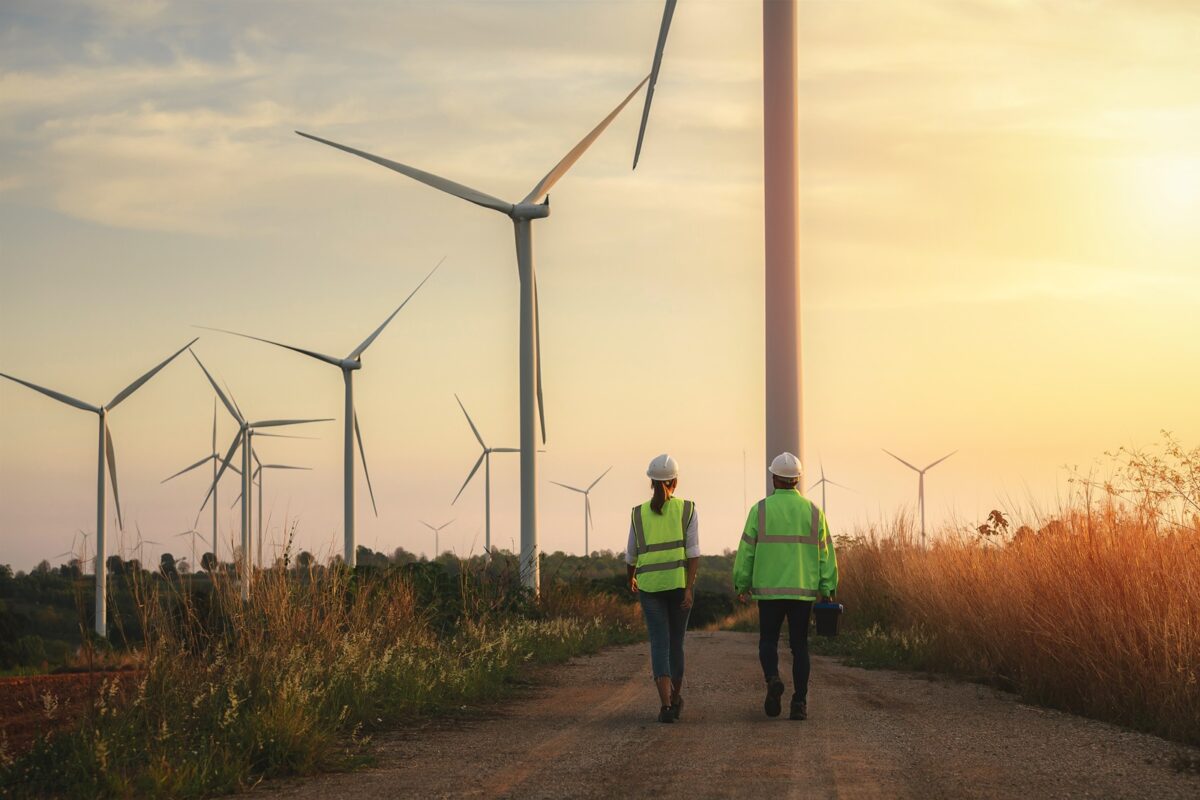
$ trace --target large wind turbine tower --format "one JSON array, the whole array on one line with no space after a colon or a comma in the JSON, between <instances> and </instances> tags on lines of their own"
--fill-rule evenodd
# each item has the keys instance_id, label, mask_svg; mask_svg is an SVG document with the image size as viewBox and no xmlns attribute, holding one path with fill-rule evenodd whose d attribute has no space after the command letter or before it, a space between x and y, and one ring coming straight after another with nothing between
<instances>
[{"instance_id":1,"label":"large wind turbine tower","mask_svg":"<svg viewBox=\"0 0 1200 800\"><path fill-rule=\"evenodd\" d=\"M299 131L300 135L378 164L438 190L509 217L514 227L520 289L519 340L519 370L521 521L520 571L522 582L536 592L540 587L536 470L537 446L537 426L540 418L542 442L546 441L540 361L540 334L537 287L531 222L549 217L550 209L548 194L648 80L647 75L626 98L577 144L518 202L508 202L476 189L405 164Z\"/></svg>"},{"instance_id":2,"label":"large wind turbine tower","mask_svg":"<svg viewBox=\"0 0 1200 800\"><path fill-rule=\"evenodd\" d=\"M798 222L796 30L796 0L762 0L763 45L764 155L765 347L765 442L767 459L786 451L797 455L804 464L803 450L800 291L797 226ZM636 169L648 121L650 105L661 66L667 36L677 0L666 0L633 162Z\"/></svg>"}]
</instances>

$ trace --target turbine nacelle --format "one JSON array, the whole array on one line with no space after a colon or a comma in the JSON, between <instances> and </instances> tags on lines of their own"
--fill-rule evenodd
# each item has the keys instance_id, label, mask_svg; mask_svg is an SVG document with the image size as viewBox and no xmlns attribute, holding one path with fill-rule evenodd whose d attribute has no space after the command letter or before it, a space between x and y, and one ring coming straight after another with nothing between
<instances>
[{"instance_id":1,"label":"turbine nacelle","mask_svg":"<svg viewBox=\"0 0 1200 800\"><path fill-rule=\"evenodd\" d=\"M549 195L543 203L532 203L524 202L513 205L509 215L513 220L527 220L547 218L550 214Z\"/></svg>"},{"instance_id":2,"label":"turbine nacelle","mask_svg":"<svg viewBox=\"0 0 1200 800\"><path fill-rule=\"evenodd\" d=\"M362 369L362 363L360 359L355 359L347 358L341 360L340 365L343 370L348 370L350 371Z\"/></svg>"}]
</instances>

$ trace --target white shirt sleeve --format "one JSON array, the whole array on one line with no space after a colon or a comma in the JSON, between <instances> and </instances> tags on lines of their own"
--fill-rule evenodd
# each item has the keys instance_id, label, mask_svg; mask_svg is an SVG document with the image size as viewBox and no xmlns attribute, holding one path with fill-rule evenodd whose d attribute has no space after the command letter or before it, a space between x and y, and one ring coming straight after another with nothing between
<instances>
[{"instance_id":1,"label":"white shirt sleeve","mask_svg":"<svg viewBox=\"0 0 1200 800\"><path fill-rule=\"evenodd\" d=\"M698 512L693 505L693 513L686 532L685 539L685 554L687 558L697 558L701 556L698 534Z\"/></svg>"},{"instance_id":2,"label":"white shirt sleeve","mask_svg":"<svg viewBox=\"0 0 1200 800\"><path fill-rule=\"evenodd\" d=\"M626 561L628 565L636 565L637 559L635 536L635 532L633 524L631 520L626 551Z\"/></svg>"}]
</instances>

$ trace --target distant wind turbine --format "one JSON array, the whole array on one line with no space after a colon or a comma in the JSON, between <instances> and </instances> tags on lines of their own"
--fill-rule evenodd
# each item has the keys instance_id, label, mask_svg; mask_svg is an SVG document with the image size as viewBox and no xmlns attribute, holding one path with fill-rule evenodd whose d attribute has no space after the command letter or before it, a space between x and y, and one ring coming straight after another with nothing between
<instances>
[{"instance_id":1,"label":"distant wind turbine","mask_svg":"<svg viewBox=\"0 0 1200 800\"><path fill-rule=\"evenodd\" d=\"M248 600L252 573L250 539L251 527L250 520L251 506L250 501L251 455L252 449L251 434L261 428L277 427L328 421L332 419L296 419L249 421L242 414L235 403L225 394L195 353L190 352L221 401L239 427L205 498L205 503L214 491L225 470L229 468L234 454L241 447L241 524L242 570L241 593L243 600Z\"/></svg>"},{"instance_id":2,"label":"distant wind turbine","mask_svg":"<svg viewBox=\"0 0 1200 800\"><path fill-rule=\"evenodd\" d=\"M105 638L107 627L106 600L106 570L104 562L106 555L106 497L105 462L111 482L119 529L123 527L116 473L115 453L107 421L107 414L143 385L181 353L194 343L194 339L123 389L105 405L97 406L3 373L0 376L25 386L70 406L97 414L99 419L97 482L97 542L95 576L95 632Z\"/></svg>"},{"instance_id":3,"label":"distant wind turbine","mask_svg":"<svg viewBox=\"0 0 1200 800\"><path fill-rule=\"evenodd\" d=\"M420 521L423 525L433 531L435 536L435 545L433 557L431 561L436 559L440 553L440 548L439 537L440 531L454 522L454 519L439 526L435 526L423 521Z\"/></svg>"},{"instance_id":4,"label":"distant wind turbine","mask_svg":"<svg viewBox=\"0 0 1200 800\"><path fill-rule=\"evenodd\" d=\"M481 191L413 167L299 131L299 135L361 157L444 192L508 216L514 225L520 287L519 355L519 388L521 473L521 541L520 570L523 583L537 592L540 586L537 522L536 438L535 419L540 420L542 443L546 441L540 358L540 331L536 275L534 267L531 222L550 216L548 192L570 169L649 79L647 75L626 98L545 175L523 199L515 203L506 202Z\"/></svg>"},{"instance_id":5,"label":"distant wind turbine","mask_svg":"<svg viewBox=\"0 0 1200 800\"><path fill-rule=\"evenodd\" d=\"M584 557L590 556L589 537L589 524L591 521L590 498L590 491L611 471L612 467L610 466L585 489L579 488L555 481L550 482L559 486L584 495L584 545Z\"/></svg>"},{"instance_id":6,"label":"distant wind turbine","mask_svg":"<svg viewBox=\"0 0 1200 800\"><path fill-rule=\"evenodd\" d=\"M441 265L444 256L399 306L360 344L345 357L341 358L238 332L204 326L199 327L222 332L270 344L305 355L341 369L344 385L344 449L343 467L344 489L344 563L351 568L356 567L356 543L354 487L354 443L356 439L374 512L377 517L377 509L363 449L361 433L353 400L353 373L362 368L362 355L393 319Z\"/></svg>"},{"instance_id":7,"label":"distant wind turbine","mask_svg":"<svg viewBox=\"0 0 1200 800\"><path fill-rule=\"evenodd\" d=\"M849 487L835 482L827 478L823 469L823 463L819 463L820 479L812 484L809 488L810 490L819 486L821 487L821 509L827 516L826 493L826 487L830 485L850 491L854 491Z\"/></svg>"},{"instance_id":8,"label":"distant wind turbine","mask_svg":"<svg viewBox=\"0 0 1200 800\"><path fill-rule=\"evenodd\" d=\"M193 571L197 569L196 554L196 538L202 534L193 527L187 530L174 535L177 537L190 536L191 550L191 558L189 566Z\"/></svg>"},{"instance_id":9,"label":"distant wind turbine","mask_svg":"<svg viewBox=\"0 0 1200 800\"><path fill-rule=\"evenodd\" d=\"M216 487L216 478L221 458L217 450L217 400L214 396L212 435L210 453L190 466L184 468L159 482L164 483L211 462L213 487L212 494L213 503L212 508L212 550L214 557L219 558L218 542L218 493ZM199 523L197 514L197 520L192 527ZM197 513L202 513L203 507Z\"/></svg>"},{"instance_id":10,"label":"distant wind turbine","mask_svg":"<svg viewBox=\"0 0 1200 800\"><path fill-rule=\"evenodd\" d=\"M263 519L264 502L263 497L263 471L268 469L287 470L300 470L309 471L313 468L280 464L263 464L252 447L252 456L257 465L252 475L252 483L257 482L258 493L257 512L257 553L256 562L259 569L263 567L262 551L264 534ZM240 500L241 494L235 499L234 506Z\"/></svg>"},{"instance_id":11,"label":"distant wind turbine","mask_svg":"<svg viewBox=\"0 0 1200 800\"><path fill-rule=\"evenodd\" d=\"M919 477L918 490L918 496L920 519L921 545L924 549L926 542L924 485L925 487L925 473L933 467L955 454L957 450L950 453L940 458L921 469L883 448L883 451L903 464L918 473Z\"/></svg>"},{"instance_id":12,"label":"distant wind turbine","mask_svg":"<svg viewBox=\"0 0 1200 800\"><path fill-rule=\"evenodd\" d=\"M482 463L485 469L484 481L485 485L485 558L491 559L490 514L490 457L492 453L514 453L519 452L519 448L494 448L488 447L466 410L460 398L455 393L455 398L464 414L473 433L482 448L481 455L474 465L452 503L454 505L474 476Z\"/></svg>"}]
</instances>

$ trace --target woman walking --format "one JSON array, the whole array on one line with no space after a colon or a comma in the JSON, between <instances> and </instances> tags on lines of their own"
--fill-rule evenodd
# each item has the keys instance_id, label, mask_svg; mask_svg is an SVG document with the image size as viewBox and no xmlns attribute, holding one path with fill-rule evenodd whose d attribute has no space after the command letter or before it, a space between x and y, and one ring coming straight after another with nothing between
<instances>
[{"instance_id":1,"label":"woman walking","mask_svg":"<svg viewBox=\"0 0 1200 800\"><path fill-rule=\"evenodd\" d=\"M678 469L675 461L669 454L662 454L651 461L647 471L653 493L652 499L633 508L626 557L630 590L638 596L645 617L650 643L653 675L661 703L658 721L670 724L679 718L683 704L681 689L684 670L684 640L699 563L698 522L694 503L673 497L678 481Z\"/></svg>"}]
</instances>

